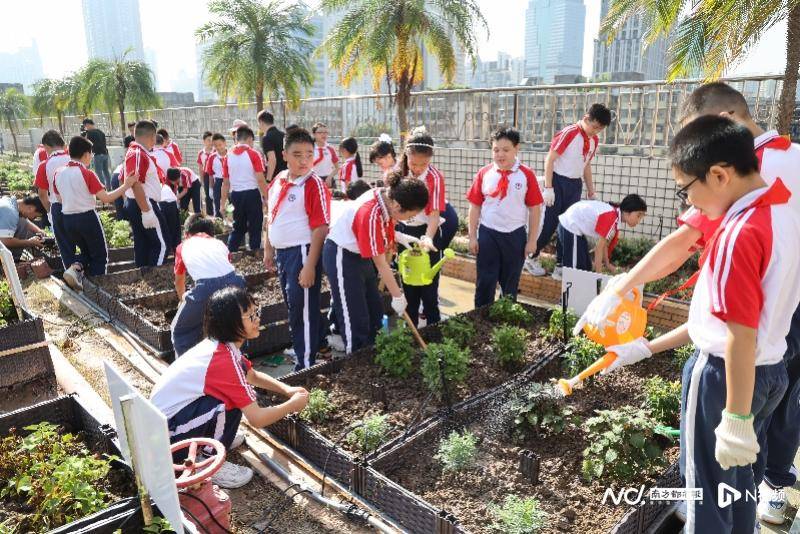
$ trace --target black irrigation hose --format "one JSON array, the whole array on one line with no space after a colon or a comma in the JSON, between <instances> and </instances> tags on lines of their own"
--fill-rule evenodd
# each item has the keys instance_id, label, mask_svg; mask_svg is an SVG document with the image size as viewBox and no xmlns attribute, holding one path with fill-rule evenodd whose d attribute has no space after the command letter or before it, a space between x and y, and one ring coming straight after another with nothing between
<instances>
[{"instance_id":1,"label":"black irrigation hose","mask_svg":"<svg viewBox=\"0 0 800 534\"><path fill-rule=\"evenodd\" d=\"M265 534L273 521L279 517L283 511L284 513L286 509L285 507L280 509L275 513L271 515L262 528L255 527L254 525L261 523L264 519L263 519L258 522L251 525L259 534ZM297 496L306 493L312 493L310 489L306 488L300 489L290 496L286 495L286 491L294 486L298 486L300 484L294 483L281 493L291 501ZM278 502L269 509L268 512L276 509L280 502ZM266 513L261 516L266 515Z\"/></svg>"},{"instance_id":2,"label":"black irrigation hose","mask_svg":"<svg viewBox=\"0 0 800 534\"><path fill-rule=\"evenodd\" d=\"M322 474L320 495L324 497L325 481L327 472L326 471L328 462L332 453L335 449L349 433L358 428L364 426L363 422L358 424L352 425L334 442L332 444L329 450L323 465Z\"/></svg>"},{"instance_id":3,"label":"black irrigation hose","mask_svg":"<svg viewBox=\"0 0 800 534\"><path fill-rule=\"evenodd\" d=\"M220 524L208 506L203 500L192 494L186 491L182 491L181 495L189 497L193 499L202 504L211 519L212 519L219 529L228 534L233 534L233 532L227 529ZM209 531L203 527L206 532ZM182 506L181 508L185 510ZM197 520L196 518L193 519Z\"/></svg>"}]
</instances>

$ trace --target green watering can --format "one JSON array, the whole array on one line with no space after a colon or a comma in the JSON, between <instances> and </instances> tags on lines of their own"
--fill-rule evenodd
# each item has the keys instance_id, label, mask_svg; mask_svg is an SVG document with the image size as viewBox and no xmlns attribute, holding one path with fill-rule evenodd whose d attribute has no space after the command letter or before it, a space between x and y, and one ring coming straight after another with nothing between
<instances>
[{"instance_id":1,"label":"green watering can","mask_svg":"<svg viewBox=\"0 0 800 534\"><path fill-rule=\"evenodd\" d=\"M440 270L446 259L455 257L455 253L452 249L448 248L444 250L444 256L435 265L431 266L429 253L421 251L416 247L408 248L399 254L398 261L398 266L401 277L403 281L406 285L417 286L423 286L430 285L437 274Z\"/></svg>"}]
</instances>

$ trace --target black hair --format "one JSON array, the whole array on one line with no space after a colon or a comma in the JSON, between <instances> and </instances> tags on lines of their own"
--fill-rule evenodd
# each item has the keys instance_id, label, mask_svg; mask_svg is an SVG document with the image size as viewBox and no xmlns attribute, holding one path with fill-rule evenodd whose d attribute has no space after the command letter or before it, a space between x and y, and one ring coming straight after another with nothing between
<instances>
[{"instance_id":1,"label":"black hair","mask_svg":"<svg viewBox=\"0 0 800 534\"><path fill-rule=\"evenodd\" d=\"M595 121L605 127L611 123L611 112L604 104L598 103L593 103L590 107L587 113L589 120Z\"/></svg>"},{"instance_id":2,"label":"black hair","mask_svg":"<svg viewBox=\"0 0 800 534\"><path fill-rule=\"evenodd\" d=\"M630 194L625 196L620 203L609 202L614 208L619 208L621 212L630 213L640 211L647 212L647 204L643 198L636 194Z\"/></svg>"},{"instance_id":3,"label":"black hair","mask_svg":"<svg viewBox=\"0 0 800 534\"><path fill-rule=\"evenodd\" d=\"M212 136L212 141L220 140L225 141L226 141L226 139L224 135L220 133L214 133Z\"/></svg>"},{"instance_id":4,"label":"black hair","mask_svg":"<svg viewBox=\"0 0 800 534\"><path fill-rule=\"evenodd\" d=\"M179 168L175 167L171 167L167 169L166 178L171 181L174 181L179 179L181 174L181 170Z\"/></svg>"},{"instance_id":5,"label":"black hair","mask_svg":"<svg viewBox=\"0 0 800 534\"><path fill-rule=\"evenodd\" d=\"M204 140L209 137L213 137L213 135L211 131L204 131L202 135L202 139Z\"/></svg>"},{"instance_id":6,"label":"black hair","mask_svg":"<svg viewBox=\"0 0 800 534\"><path fill-rule=\"evenodd\" d=\"M347 188L346 197L350 200L355 200L363 194L371 189L370 185L366 181L362 179L358 179L351 182Z\"/></svg>"},{"instance_id":7,"label":"black hair","mask_svg":"<svg viewBox=\"0 0 800 534\"><path fill-rule=\"evenodd\" d=\"M252 129L248 126L241 126L235 130L235 139L238 141L245 141L248 139L255 138L254 133Z\"/></svg>"},{"instance_id":8,"label":"black hair","mask_svg":"<svg viewBox=\"0 0 800 534\"><path fill-rule=\"evenodd\" d=\"M393 143L389 141L384 141L379 139L370 146L369 159L370 163L374 163L378 159L390 155L396 159L396 154Z\"/></svg>"},{"instance_id":9,"label":"black hair","mask_svg":"<svg viewBox=\"0 0 800 534\"><path fill-rule=\"evenodd\" d=\"M91 141L84 137L80 136L73 136L69 143L69 157L76 160L81 158L86 153L91 151L93 145Z\"/></svg>"},{"instance_id":10,"label":"black hair","mask_svg":"<svg viewBox=\"0 0 800 534\"><path fill-rule=\"evenodd\" d=\"M327 128L327 125L321 122L316 122L312 127L312 133L316 133L318 129L323 128Z\"/></svg>"},{"instance_id":11,"label":"black hair","mask_svg":"<svg viewBox=\"0 0 800 534\"><path fill-rule=\"evenodd\" d=\"M500 127L491 134L490 138L490 142L494 142L498 141L502 139L506 139L512 143L515 147L519 145L520 141L520 135L519 131L512 127Z\"/></svg>"},{"instance_id":12,"label":"black hair","mask_svg":"<svg viewBox=\"0 0 800 534\"><path fill-rule=\"evenodd\" d=\"M63 147L65 143L63 138L59 131L51 129L44 133L41 139L42 144L52 148Z\"/></svg>"},{"instance_id":13,"label":"black hair","mask_svg":"<svg viewBox=\"0 0 800 534\"><path fill-rule=\"evenodd\" d=\"M215 234L215 228L213 219L205 216L201 213L192 213L187 219L184 225L184 231L186 235L194 235L202 233L212 236Z\"/></svg>"},{"instance_id":14,"label":"black hair","mask_svg":"<svg viewBox=\"0 0 800 534\"><path fill-rule=\"evenodd\" d=\"M84 118L82 122L82 123L84 126L88 124L93 125L95 124L93 120L90 118Z\"/></svg>"},{"instance_id":15,"label":"black hair","mask_svg":"<svg viewBox=\"0 0 800 534\"><path fill-rule=\"evenodd\" d=\"M147 120L141 120L136 123L134 133L135 137L145 136L156 133L156 126L153 121Z\"/></svg>"},{"instance_id":16,"label":"black hair","mask_svg":"<svg viewBox=\"0 0 800 534\"><path fill-rule=\"evenodd\" d=\"M396 201L404 211L420 211L426 207L428 203L429 195L427 185L421 180L414 178L404 178L405 175L397 171L389 173L386 177L385 182L389 189L388 194L389 198Z\"/></svg>"},{"instance_id":17,"label":"black hair","mask_svg":"<svg viewBox=\"0 0 800 534\"><path fill-rule=\"evenodd\" d=\"M307 130L299 127L287 131L284 140L284 149L288 150L289 146L296 143L305 143L313 145L314 144L314 140Z\"/></svg>"},{"instance_id":18,"label":"black hair","mask_svg":"<svg viewBox=\"0 0 800 534\"><path fill-rule=\"evenodd\" d=\"M205 335L220 342L232 342L243 341L246 337L244 324L242 316L251 305L255 305L255 301L244 288L231 286L216 291L211 296L206 305L204 317L204 327Z\"/></svg>"},{"instance_id":19,"label":"black hair","mask_svg":"<svg viewBox=\"0 0 800 534\"><path fill-rule=\"evenodd\" d=\"M268 125L274 124L274 117L272 113L266 110L263 110L257 114L257 121L260 121Z\"/></svg>"},{"instance_id":20,"label":"black hair","mask_svg":"<svg viewBox=\"0 0 800 534\"><path fill-rule=\"evenodd\" d=\"M299 128L301 127L297 124L293 123L286 127L285 133L287 134L291 132L291 131Z\"/></svg>"},{"instance_id":21,"label":"black hair","mask_svg":"<svg viewBox=\"0 0 800 534\"><path fill-rule=\"evenodd\" d=\"M353 137L347 137L341 141L339 147L344 149L355 156L356 172L357 175L360 179L363 175L363 169L361 160L360 156L358 152L358 144L357 140Z\"/></svg>"},{"instance_id":22,"label":"black hair","mask_svg":"<svg viewBox=\"0 0 800 534\"><path fill-rule=\"evenodd\" d=\"M669 155L673 167L685 174L704 182L711 166L725 164L732 166L740 176L746 176L759 170L759 164L755 153L753 135L747 128L719 115L702 115L684 126L675 136L670 145Z\"/></svg>"},{"instance_id":23,"label":"black hair","mask_svg":"<svg viewBox=\"0 0 800 534\"><path fill-rule=\"evenodd\" d=\"M156 145L161 145L164 143L164 139L162 135L161 134L157 134L156 137Z\"/></svg>"},{"instance_id":24,"label":"black hair","mask_svg":"<svg viewBox=\"0 0 800 534\"><path fill-rule=\"evenodd\" d=\"M420 131L414 130L406 143L401 160L401 169L403 176L409 176L408 157L409 154L419 154L428 156L432 156L434 152L434 139L424 130Z\"/></svg>"},{"instance_id":25,"label":"black hair","mask_svg":"<svg viewBox=\"0 0 800 534\"><path fill-rule=\"evenodd\" d=\"M162 136L164 138L170 138L169 134L167 130L163 128L157 130L157 134Z\"/></svg>"},{"instance_id":26,"label":"black hair","mask_svg":"<svg viewBox=\"0 0 800 534\"><path fill-rule=\"evenodd\" d=\"M129 135L130 136L126 136L123 140L124 148L127 149L128 149L131 143L135 140L134 137Z\"/></svg>"},{"instance_id":27,"label":"black hair","mask_svg":"<svg viewBox=\"0 0 800 534\"><path fill-rule=\"evenodd\" d=\"M136 123L137 122L127 122L127 126L128 128L133 127L135 127Z\"/></svg>"},{"instance_id":28,"label":"black hair","mask_svg":"<svg viewBox=\"0 0 800 534\"><path fill-rule=\"evenodd\" d=\"M33 206L40 215L45 215L47 212L44 207L41 200L38 195L29 195L23 198L22 203L29 206Z\"/></svg>"},{"instance_id":29,"label":"black hair","mask_svg":"<svg viewBox=\"0 0 800 534\"><path fill-rule=\"evenodd\" d=\"M691 93L681 105L681 122L691 116L707 114L718 114L724 112L735 112L744 117L750 117L749 107L746 100L740 92L724 82L713 82L700 86Z\"/></svg>"}]
</instances>

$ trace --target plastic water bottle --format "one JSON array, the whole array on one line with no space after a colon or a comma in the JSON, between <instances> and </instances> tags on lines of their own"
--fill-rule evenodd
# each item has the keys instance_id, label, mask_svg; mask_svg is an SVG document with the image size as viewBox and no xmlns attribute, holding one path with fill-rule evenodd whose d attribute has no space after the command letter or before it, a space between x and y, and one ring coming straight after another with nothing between
<instances>
[{"instance_id":1,"label":"plastic water bottle","mask_svg":"<svg viewBox=\"0 0 800 534\"><path fill-rule=\"evenodd\" d=\"M384 314L382 317L382 329L386 331L388 331L389 327L389 320L388 316Z\"/></svg>"}]
</instances>

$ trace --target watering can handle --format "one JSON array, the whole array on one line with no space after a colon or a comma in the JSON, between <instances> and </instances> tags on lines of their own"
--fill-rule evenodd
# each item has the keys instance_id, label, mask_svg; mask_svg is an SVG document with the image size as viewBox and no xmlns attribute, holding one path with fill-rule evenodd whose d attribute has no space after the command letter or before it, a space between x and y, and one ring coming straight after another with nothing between
<instances>
[{"instance_id":1,"label":"watering can handle","mask_svg":"<svg viewBox=\"0 0 800 534\"><path fill-rule=\"evenodd\" d=\"M641 306L642 302L642 295L638 288L639 287L635 287L628 292L633 294L633 296L631 300L636 304L640 306ZM625 294L624 298L628 296L628 294Z\"/></svg>"}]
</instances>

